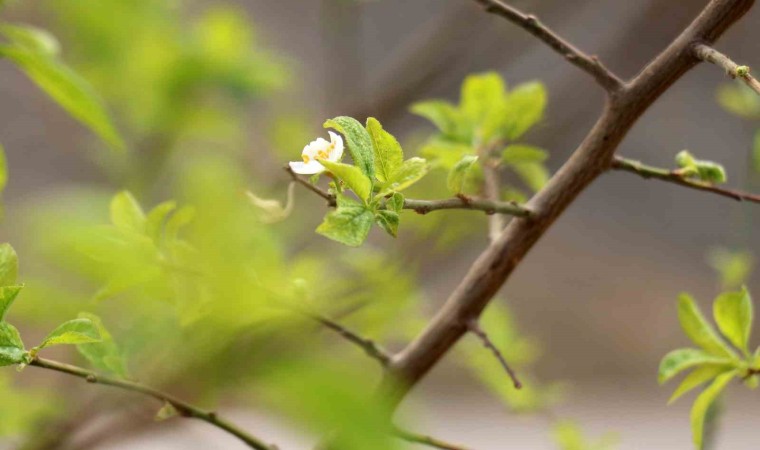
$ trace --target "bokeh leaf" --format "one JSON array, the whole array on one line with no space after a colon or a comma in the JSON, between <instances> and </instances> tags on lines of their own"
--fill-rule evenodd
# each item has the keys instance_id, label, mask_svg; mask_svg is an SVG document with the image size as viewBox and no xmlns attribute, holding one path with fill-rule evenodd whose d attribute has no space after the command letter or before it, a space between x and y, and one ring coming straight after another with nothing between
<instances>
[{"instance_id":1,"label":"bokeh leaf","mask_svg":"<svg viewBox=\"0 0 760 450\"><path fill-rule=\"evenodd\" d=\"M706 350L709 354L725 357L736 358L735 352L728 347L715 332L713 328L706 320L700 311L692 297L683 292L679 297L678 314L681 325L686 335L696 344Z\"/></svg>"},{"instance_id":2,"label":"bokeh leaf","mask_svg":"<svg viewBox=\"0 0 760 450\"><path fill-rule=\"evenodd\" d=\"M110 214L111 222L117 227L129 231L140 233L145 233L146 217L140 205L130 192L126 191L122 191L115 195L112 200L110 206Z\"/></svg>"},{"instance_id":3,"label":"bokeh leaf","mask_svg":"<svg viewBox=\"0 0 760 450\"><path fill-rule=\"evenodd\" d=\"M18 257L13 247L9 243L0 244L0 286L6 286L13 285L17 282L18 270Z\"/></svg>"},{"instance_id":4,"label":"bokeh leaf","mask_svg":"<svg viewBox=\"0 0 760 450\"><path fill-rule=\"evenodd\" d=\"M122 377L127 375L123 356L120 350L98 316L88 313L80 313L78 318L90 320L96 327L101 340L97 342L82 343L77 345L77 349L96 369L107 372L113 373Z\"/></svg>"},{"instance_id":5,"label":"bokeh leaf","mask_svg":"<svg viewBox=\"0 0 760 450\"><path fill-rule=\"evenodd\" d=\"M745 288L738 292L732 292L724 293L717 297L713 305L714 316L717 324L720 330L732 344L748 355L749 351L748 345L753 321L753 305L751 297L747 289Z\"/></svg>"},{"instance_id":6,"label":"bokeh leaf","mask_svg":"<svg viewBox=\"0 0 760 450\"><path fill-rule=\"evenodd\" d=\"M717 357L702 350L687 348L670 351L662 360L659 367L659 372L658 376L660 385L666 382L683 371L696 366L709 364L714 365L723 365L730 364L732 360L725 358Z\"/></svg>"},{"instance_id":7,"label":"bokeh leaf","mask_svg":"<svg viewBox=\"0 0 760 450\"><path fill-rule=\"evenodd\" d=\"M450 192L454 194L459 194L463 192L467 175L473 165L478 159L478 157L474 155L464 155L450 171L447 178L447 186Z\"/></svg>"},{"instance_id":8,"label":"bokeh leaf","mask_svg":"<svg viewBox=\"0 0 760 450\"><path fill-rule=\"evenodd\" d=\"M692 408L690 416L692 429L693 441L697 448L701 449L703 444L704 426L705 416L709 408L725 388L730 381L736 376L736 372L732 371L718 376L711 385L706 388L697 398Z\"/></svg>"},{"instance_id":9,"label":"bokeh leaf","mask_svg":"<svg viewBox=\"0 0 760 450\"><path fill-rule=\"evenodd\" d=\"M697 368L687 375L669 399L668 404L670 404L674 402L683 395L711 380L724 372L731 370L731 366L719 365L707 365Z\"/></svg>"}]
</instances>

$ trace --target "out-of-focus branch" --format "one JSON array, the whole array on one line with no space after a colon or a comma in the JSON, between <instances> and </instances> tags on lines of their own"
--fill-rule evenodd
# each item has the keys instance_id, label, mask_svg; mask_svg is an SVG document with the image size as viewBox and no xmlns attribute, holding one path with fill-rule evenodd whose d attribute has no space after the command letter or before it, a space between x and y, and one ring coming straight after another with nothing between
<instances>
[{"instance_id":1,"label":"out-of-focus branch","mask_svg":"<svg viewBox=\"0 0 760 450\"><path fill-rule=\"evenodd\" d=\"M500 0L474 0L483 6L487 12L495 14L506 19L529 32L564 57L567 61L593 76L602 87L611 92L619 89L622 85L622 81L611 71L602 64L596 56L589 56L561 37L538 20L534 15L526 14Z\"/></svg>"},{"instance_id":2,"label":"out-of-focus branch","mask_svg":"<svg viewBox=\"0 0 760 450\"><path fill-rule=\"evenodd\" d=\"M433 211L440 210L462 209L465 210L478 210L490 215L495 214L504 214L519 217L530 217L531 211L525 207L513 202L500 202L482 199L478 199L461 196L447 199L430 200L405 199L403 209L412 210L420 214L426 214ZM295 181L329 202L327 206L336 207L336 202L335 197L326 191L314 185L300 177L287 166L286 170Z\"/></svg>"},{"instance_id":3,"label":"out-of-focus branch","mask_svg":"<svg viewBox=\"0 0 760 450\"><path fill-rule=\"evenodd\" d=\"M225 419L221 418L217 413L203 410L171 395L138 383L104 376L79 367L36 357L30 362L30 366L56 371L84 379L89 383L111 386L145 395L169 404L174 407L179 416L198 419L216 427L236 437L245 443L251 448L258 450L276 450L277 447L268 444L243 430Z\"/></svg>"},{"instance_id":4,"label":"out-of-focus branch","mask_svg":"<svg viewBox=\"0 0 760 450\"><path fill-rule=\"evenodd\" d=\"M520 389L522 388L522 384L519 380L515 372L508 363L502 352L499 349L491 340L488 335L480 326L477 320L471 320L468 324L469 331L480 339L484 346L486 348L491 351L505 370L511 379L515 388Z\"/></svg>"},{"instance_id":5,"label":"out-of-focus branch","mask_svg":"<svg viewBox=\"0 0 760 450\"><path fill-rule=\"evenodd\" d=\"M760 203L760 195L754 194L728 189L718 187L712 184L689 179L677 173L670 170L645 165L640 162L615 156L610 169L633 173L647 179L651 178L665 181L689 188L711 193L739 201L746 201L756 203Z\"/></svg>"},{"instance_id":6,"label":"out-of-focus branch","mask_svg":"<svg viewBox=\"0 0 760 450\"><path fill-rule=\"evenodd\" d=\"M694 46L694 52L697 57L703 61L711 63L724 69L728 76L734 79L739 78L748 86L760 96L760 82L750 74L750 68L747 66L741 66L737 64L728 57L710 46L703 44L698 44Z\"/></svg>"},{"instance_id":7,"label":"out-of-focus branch","mask_svg":"<svg viewBox=\"0 0 760 450\"><path fill-rule=\"evenodd\" d=\"M418 434L395 427L393 433L398 437L406 441L440 449L447 450L469 450L468 448L454 444L448 443L439 439L434 438L430 436Z\"/></svg>"}]
</instances>

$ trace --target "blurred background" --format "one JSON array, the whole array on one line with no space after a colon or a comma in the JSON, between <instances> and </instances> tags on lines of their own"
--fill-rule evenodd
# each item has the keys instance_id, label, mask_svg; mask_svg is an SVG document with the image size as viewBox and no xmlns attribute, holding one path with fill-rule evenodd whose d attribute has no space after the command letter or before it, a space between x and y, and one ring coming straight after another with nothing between
<instances>
[{"instance_id":1,"label":"blurred background","mask_svg":"<svg viewBox=\"0 0 760 450\"><path fill-rule=\"evenodd\" d=\"M403 142L407 156L414 155L433 127L407 110L413 102L436 97L456 102L461 82L471 72L498 71L510 85L537 79L545 84L550 98L545 117L526 139L549 151L548 169L555 171L580 142L600 111L604 95L592 80L524 32L466 0L391 0L103 1L16 1L3 11L3 20L39 25L60 38L62 59L79 71L105 100L132 152L129 160L116 165L93 135L53 103L10 63L0 60L0 140L6 150L10 170L0 240L14 242L22 261L22 278L29 286L29 298L18 300L17 326L29 335L41 335L55 316L88 307L93 290L79 282L60 295L48 276L36 291L32 284L50 269L50 251L34 244L61 229L52 212L73 198L87 214L97 210L107 220L107 199L121 189L130 188L146 208L175 195L174 184L187 187L187 161L222 154L234 163L248 190L284 201L288 179L282 165L299 157L302 145L322 134L321 122L333 116L376 117ZM657 386L657 364L665 352L688 343L677 325L676 300L679 291L690 291L706 310L721 288L721 278L707 257L718 248L759 253L760 208L623 173L609 173L592 185L539 243L502 290L498 302L507 306L517 329L542 351L530 355L533 377L563 392L551 414L572 418L594 439L610 431L617 434L617 449L690 449L688 399L666 407L672 386ZM376 265L404 277L395 295L420 299L419 314L404 332L383 342L393 349L403 344L446 298L486 244L486 220L461 212L436 212L456 224L425 226L423 218L409 217L397 240L375 231L363 250L345 249L312 232L325 215L322 202L304 189L295 190L296 214L260 238L262 248L277 240L279 265L295 272L317 263L293 259L304 253ZM760 118L754 111L741 117L726 111L718 100L719 87L729 82L718 68L702 65L689 72L648 111L621 145L619 154L657 166L672 167L674 154L683 149L725 165L731 187L760 190L751 162L753 140ZM439 365L409 398L398 416L418 430L481 450L557 448L546 413L518 414L458 363L454 352ZM535 0L515 2L627 79L675 37L706 4L706 0L644 1ZM239 443L202 423L153 424L134 398L120 396L117 410L108 409L77 430L26 425L29 429L62 430L37 448L152 449L239 448ZM251 380L237 379L219 392L205 385L227 378L198 370L180 378L181 393L195 396L212 405L220 403L233 418L284 449L309 449L315 434L293 427L241 393ZM729 391L714 449L756 449L758 401L744 390ZM98 410L81 403L95 389L49 373L34 373L33 383L13 372L4 388L11 392L21 386L35 395L74 385L82 395L57 398L57 408L68 412ZM759 9L755 8L716 46L739 63L760 67ZM96 306L119 329L123 310L104 301ZM201 365L188 353L185 365L173 364L176 374ZM371 385L377 370L369 363L357 373ZM6 448L32 448L14 431ZM441 197L446 191L422 186L417 196ZM377 314L391 319L403 309L394 303ZM332 347L354 354L335 338L318 333ZM355 324L380 340L387 332ZM757 277L747 277L749 289L760 293ZM127 421L114 417L139 408ZM118 432L101 432L119 420ZM226 54L231 47L246 55Z\"/></svg>"}]
</instances>

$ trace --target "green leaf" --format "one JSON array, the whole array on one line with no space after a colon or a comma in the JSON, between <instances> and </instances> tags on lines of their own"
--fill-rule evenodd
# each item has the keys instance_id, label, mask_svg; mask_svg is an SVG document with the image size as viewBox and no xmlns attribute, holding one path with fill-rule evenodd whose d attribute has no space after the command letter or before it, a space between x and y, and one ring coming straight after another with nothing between
<instances>
[{"instance_id":1,"label":"green leaf","mask_svg":"<svg viewBox=\"0 0 760 450\"><path fill-rule=\"evenodd\" d=\"M720 338L709 323L707 322L694 301L688 294L682 293L679 297L678 314L681 325L686 335L696 344L706 350L710 354L722 357L736 358L735 352L728 347Z\"/></svg>"},{"instance_id":2,"label":"green leaf","mask_svg":"<svg viewBox=\"0 0 760 450\"><path fill-rule=\"evenodd\" d=\"M146 225L146 217L141 207L137 201L129 191L122 191L113 197L110 206L110 214L111 222L117 227L122 229L139 233L144 233Z\"/></svg>"},{"instance_id":3,"label":"green leaf","mask_svg":"<svg viewBox=\"0 0 760 450\"><path fill-rule=\"evenodd\" d=\"M77 349L96 369L116 374L122 377L126 377L126 371L122 354L120 350L98 316L87 313L81 313L77 316L81 319L86 319L92 322L96 327L101 339L99 342L82 343L77 345Z\"/></svg>"},{"instance_id":4,"label":"green leaf","mask_svg":"<svg viewBox=\"0 0 760 450\"><path fill-rule=\"evenodd\" d=\"M749 351L748 347L751 331L753 319L753 304L749 293L745 287L742 291L736 292L724 293L717 297L713 305L713 311L716 323L723 334L732 344L748 355Z\"/></svg>"},{"instance_id":5,"label":"green leaf","mask_svg":"<svg viewBox=\"0 0 760 450\"><path fill-rule=\"evenodd\" d=\"M16 253L12 246L8 243L0 244L0 286L14 285L17 281L18 271L18 258Z\"/></svg>"},{"instance_id":6,"label":"green leaf","mask_svg":"<svg viewBox=\"0 0 760 450\"><path fill-rule=\"evenodd\" d=\"M396 169L402 165L403 161L403 150L395 137L383 129L381 123L376 119L371 117L367 119L367 129L372 141L374 152L374 164L376 171L375 175L379 181L384 182L390 180Z\"/></svg>"},{"instance_id":7,"label":"green leaf","mask_svg":"<svg viewBox=\"0 0 760 450\"><path fill-rule=\"evenodd\" d=\"M505 137L510 140L514 140L518 139L543 118L544 111L547 101L547 95L545 87L539 82L524 83L519 85L506 96L505 111L502 113L506 119L502 129Z\"/></svg>"},{"instance_id":8,"label":"green leaf","mask_svg":"<svg viewBox=\"0 0 760 450\"><path fill-rule=\"evenodd\" d=\"M374 220L374 213L365 206L352 201L341 196L336 210L328 214L315 231L331 239L349 246L358 246L362 244L367 236Z\"/></svg>"},{"instance_id":9,"label":"green leaf","mask_svg":"<svg viewBox=\"0 0 760 450\"><path fill-rule=\"evenodd\" d=\"M514 144L506 147L502 152L502 162L508 165L524 163L543 163L548 157L548 153L542 149L534 146L519 144Z\"/></svg>"},{"instance_id":10,"label":"green leaf","mask_svg":"<svg viewBox=\"0 0 760 450\"><path fill-rule=\"evenodd\" d=\"M0 193L1 195L7 185L8 179L8 170L7 161L4 149L0 143Z\"/></svg>"},{"instance_id":11,"label":"green leaf","mask_svg":"<svg viewBox=\"0 0 760 450\"><path fill-rule=\"evenodd\" d=\"M0 322L0 366L4 366L16 364L24 363L26 358L26 353L24 349L24 345L17 329L7 322Z\"/></svg>"},{"instance_id":12,"label":"green leaf","mask_svg":"<svg viewBox=\"0 0 760 450\"><path fill-rule=\"evenodd\" d=\"M155 419L157 421L164 421L174 417L178 416L179 414L176 408L169 402L165 402L163 406L159 410L156 414Z\"/></svg>"},{"instance_id":13,"label":"green leaf","mask_svg":"<svg viewBox=\"0 0 760 450\"><path fill-rule=\"evenodd\" d=\"M341 133L346 138L348 149L351 154L355 164L371 181L375 176L374 158L372 142L370 135L361 123L351 117L341 116L326 121L323 126L326 128L332 128Z\"/></svg>"},{"instance_id":14,"label":"green leaf","mask_svg":"<svg viewBox=\"0 0 760 450\"><path fill-rule=\"evenodd\" d=\"M390 180L382 185L380 195L385 195L391 192L404 190L418 181L428 173L428 164L424 158L414 157L407 160L399 167L395 170Z\"/></svg>"},{"instance_id":15,"label":"green leaf","mask_svg":"<svg viewBox=\"0 0 760 450\"><path fill-rule=\"evenodd\" d=\"M353 190L360 199L366 202L372 192L372 182L360 169L355 166L341 163L332 162L320 159L319 162L328 170L344 182L352 190Z\"/></svg>"},{"instance_id":16,"label":"green leaf","mask_svg":"<svg viewBox=\"0 0 760 450\"><path fill-rule=\"evenodd\" d=\"M727 179L726 171L722 165L711 161L702 161L698 161L696 166L699 178L703 181L715 184L721 184L726 183Z\"/></svg>"},{"instance_id":17,"label":"green leaf","mask_svg":"<svg viewBox=\"0 0 760 450\"><path fill-rule=\"evenodd\" d=\"M168 241L173 241L177 239L179 231L184 227L191 223L195 217L196 211L194 207L190 206L185 206L181 208L167 220L165 227L165 236Z\"/></svg>"},{"instance_id":18,"label":"green leaf","mask_svg":"<svg viewBox=\"0 0 760 450\"><path fill-rule=\"evenodd\" d=\"M431 100L416 103L410 108L411 112L427 119L435 125L440 131L444 135L451 138L457 138L460 134L459 129L462 115L456 107L448 102L440 100Z\"/></svg>"},{"instance_id":19,"label":"green leaf","mask_svg":"<svg viewBox=\"0 0 760 450\"><path fill-rule=\"evenodd\" d=\"M697 398L692 408L690 416L694 443L698 449L702 449L703 441L705 415L711 405L721 393L727 385L736 375L736 371L732 371L718 376L711 385L704 390Z\"/></svg>"},{"instance_id":20,"label":"green leaf","mask_svg":"<svg viewBox=\"0 0 760 450\"><path fill-rule=\"evenodd\" d=\"M541 163L529 162L524 162L522 163L513 163L511 166L513 170L517 173L526 185L536 192L543 188L549 179L549 174L546 168Z\"/></svg>"},{"instance_id":21,"label":"green leaf","mask_svg":"<svg viewBox=\"0 0 760 450\"><path fill-rule=\"evenodd\" d=\"M697 349L686 348L674 350L668 353L661 361L659 368L658 380L660 384L663 384L684 370L700 365L708 364L715 365L723 365L732 363L730 359L718 357Z\"/></svg>"},{"instance_id":22,"label":"green leaf","mask_svg":"<svg viewBox=\"0 0 760 450\"><path fill-rule=\"evenodd\" d=\"M16 298L23 287L19 285L17 286L6 286L0 287L0 321L4 320L5 316Z\"/></svg>"},{"instance_id":23,"label":"green leaf","mask_svg":"<svg viewBox=\"0 0 760 450\"><path fill-rule=\"evenodd\" d=\"M397 237L398 228L399 224L399 216L397 212L389 210L381 210L376 212L375 219L377 224L393 237Z\"/></svg>"},{"instance_id":24,"label":"green leaf","mask_svg":"<svg viewBox=\"0 0 760 450\"><path fill-rule=\"evenodd\" d=\"M734 84L727 84L720 87L717 92L717 99L719 104L728 111L743 118L752 119L757 119L760 115L760 99L754 91L748 87L739 83Z\"/></svg>"},{"instance_id":25,"label":"green leaf","mask_svg":"<svg viewBox=\"0 0 760 450\"><path fill-rule=\"evenodd\" d=\"M156 206L148 213L145 226L147 234L156 242L160 241L162 235L163 229L168 217L177 207L176 202L172 201L166 201Z\"/></svg>"},{"instance_id":26,"label":"green leaf","mask_svg":"<svg viewBox=\"0 0 760 450\"><path fill-rule=\"evenodd\" d=\"M98 342L102 340L100 333L97 326L92 320L84 318L79 318L65 322L52 331L35 350L40 350L47 347L55 345L68 344L74 345Z\"/></svg>"},{"instance_id":27,"label":"green leaf","mask_svg":"<svg viewBox=\"0 0 760 450\"><path fill-rule=\"evenodd\" d=\"M89 127L114 149L123 150L125 146L124 142L112 124L103 105L88 83L49 54L20 45L0 45L0 57L4 57L12 61L17 65L43 90L71 115Z\"/></svg>"},{"instance_id":28,"label":"green leaf","mask_svg":"<svg viewBox=\"0 0 760 450\"><path fill-rule=\"evenodd\" d=\"M713 365L705 365L705 366L697 368L687 375L669 399L668 404L671 404L683 395L711 380L724 372L731 370L731 366Z\"/></svg>"},{"instance_id":29,"label":"green leaf","mask_svg":"<svg viewBox=\"0 0 760 450\"><path fill-rule=\"evenodd\" d=\"M464 155L448 174L447 183L448 189L454 194L462 193L465 184L466 176L472 166L478 159L478 157L474 155Z\"/></svg>"},{"instance_id":30,"label":"green leaf","mask_svg":"<svg viewBox=\"0 0 760 450\"><path fill-rule=\"evenodd\" d=\"M503 105L506 92L505 83L499 74L494 72L470 75L466 77L462 85L460 105L460 110L476 129L480 128L492 114L502 114L499 110ZM480 139L486 139L490 136L482 136L482 129L477 137Z\"/></svg>"},{"instance_id":31,"label":"green leaf","mask_svg":"<svg viewBox=\"0 0 760 450\"><path fill-rule=\"evenodd\" d=\"M403 210L404 202L405 204L405 199L403 194L396 192L386 201L386 207L390 210L399 213Z\"/></svg>"},{"instance_id":32,"label":"green leaf","mask_svg":"<svg viewBox=\"0 0 760 450\"><path fill-rule=\"evenodd\" d=\"M14 44L29 50L51 56L57 55L60 51L60 44L54 36L45 30L33 26L25 25L0 24L0 33Z\"/></svg>"}]
</instances>

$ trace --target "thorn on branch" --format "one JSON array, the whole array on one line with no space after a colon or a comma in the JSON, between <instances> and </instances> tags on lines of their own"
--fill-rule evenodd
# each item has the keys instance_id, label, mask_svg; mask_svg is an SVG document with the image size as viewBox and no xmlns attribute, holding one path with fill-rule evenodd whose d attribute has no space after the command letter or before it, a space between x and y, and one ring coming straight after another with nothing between
<instances>
[{"instance_id":1,"label":"thorn on branch","mask_svg":"<svg viewBox=\"0 0 760 450\"><path fill-rule=\"evenodd\" d=\"M505 370L511 379L515 388L520 389L522 388L522 384L519 380L514 370L510 366L503 355L503 354L490 339L485 331L480 326L477 319L471 319L467 324L467 329L481 340L485 348L491 351Z\"/></svg>"}]
</instances>

